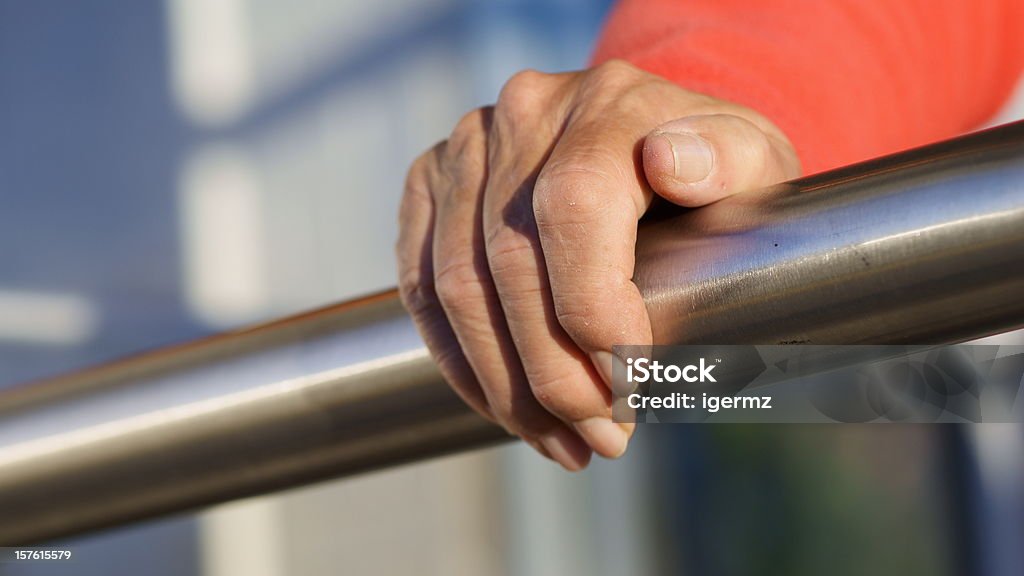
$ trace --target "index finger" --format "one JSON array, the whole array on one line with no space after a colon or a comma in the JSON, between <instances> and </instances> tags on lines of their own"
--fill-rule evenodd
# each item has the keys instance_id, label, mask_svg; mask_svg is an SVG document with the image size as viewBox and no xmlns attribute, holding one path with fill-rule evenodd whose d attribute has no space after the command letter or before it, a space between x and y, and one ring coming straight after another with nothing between
<instances>
[{"instance_id":1,"label":"index finger","mask_svg":"<svg viewBox=\"0 0 1024 576\"><path fill-rule=\"evenodd\" d=\"M611 123L592 118L568 126L539 176L534 191L534 211L558 321L577 346L587 353L607 383L611 384L612 346L623 344L648 345L652 339L649 317L639 290L633 281L637 224L654 196L640 174L640 155L645 131L628 129L629 123Z\"/></svg>"}]
</instances>

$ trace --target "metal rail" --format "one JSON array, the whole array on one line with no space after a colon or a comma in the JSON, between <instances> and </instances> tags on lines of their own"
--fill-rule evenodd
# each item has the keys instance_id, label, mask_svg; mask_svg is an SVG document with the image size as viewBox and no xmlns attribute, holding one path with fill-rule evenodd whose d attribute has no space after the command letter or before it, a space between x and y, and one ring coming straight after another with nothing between
<instances>
[{"instance_id":1,"label":"metal rail","mask_svg":"<svg viewBox=\"0 0 1024 576\"><path fill-rule=\"evenodd\" d=\"M467 410L445 386L392 291L247 330L148 354L75 374L0 392L0 545L26 544L495 443L508 437ZM636 280L645 294L658 342L770 343L953 342L1024 326L1024 124L1018 123L736 197L696 211L664 210L644 221L640 235Z\"/></svg>"}]
</instances>

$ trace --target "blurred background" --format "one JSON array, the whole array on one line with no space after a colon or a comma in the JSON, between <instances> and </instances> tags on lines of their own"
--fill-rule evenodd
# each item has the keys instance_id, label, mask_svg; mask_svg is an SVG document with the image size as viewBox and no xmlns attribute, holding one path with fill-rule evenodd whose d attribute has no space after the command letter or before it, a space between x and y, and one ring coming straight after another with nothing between
<instances>
[{"instance_id":1,"label":"blurred background","mask_svg":"<svg viewBox=\"0 0 1024 576\"><path fill-rule=\"evenodd\" d=\"M407 164L422 150L443 138L465 110L493 101L505 78L525 67L555 72L584 66L611 0L290 0L203 0L47 2L0 0L0 387L394 286L393 248L395 215ZM320 485L74 540L78 561L72 566L0 565L3 576L63 573L240 576L300 574L545 575L696 574L1024 574L1024 433L1017 427L837 426L652 426L641 429L629 455L619 463L598 462L585 474L569 475L516 445ZM1001 119L1020 116L1012 105Z\"/></svg>"}]
</instances>

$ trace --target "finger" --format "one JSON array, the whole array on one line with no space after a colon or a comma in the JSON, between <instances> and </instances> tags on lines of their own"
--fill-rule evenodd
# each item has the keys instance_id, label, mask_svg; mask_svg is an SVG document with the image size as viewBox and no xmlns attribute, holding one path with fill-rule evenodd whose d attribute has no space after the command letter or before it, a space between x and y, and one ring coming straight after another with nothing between
<instances>
[{"instance_id":1,"label":"finger","mask_svg":"<svg viewBox=\"0 0 1024 576\"><path fill-rule=\"evenodd\" d=\"M677 204L693 207L708 204L732 194L772 184L799 176L800 172L799 162L791 146L777 130L756 124L746 118L729 114L713 114L686 117L663 124L649 134L644 142L643 155L644 173L650 185L657 194Z\"/></svg>"},{"instance_id":2,"label":"finger","mask_svg":"<svg viewBox=\"0 0 1024 576\"><path fill-rule=\"evenodd\" d=\"M607 457L616 457L624 451L628 437L623 429L610 421L610 391L587 357L560 326L555 310L533 207L533 192L539 168L545 161L562 122L538 126L523 123L521 119L528 117L546 102L536 102L536 93L523 85L521 94L507 93L511 84L503 92L507 106L498 106L493 127L490 154L490 174L485 192L483 223L488 264L514 342L534 396L543 407L576 430L596 452ZM508 106L510 100L516 107Z\"/></svg>"},{"instance_id":3,"label":"finger","mask_svg":"<svg viewBox=\"0 0 1024 576\"><path fill-rule=\"evenodd\" d=\"M482 390L477 383L473 372L462 353L455 335L448 322L435 290L432 252L435 204L430 189L440 184L441 175L439 159L447 145L443 141L419 158L410 169L399 211L400 232L396 247L399 277L399 289L402 301L446 380L467 404L488 419L495 421Z\"/></svg>"},{"instance_id":4,"label":"finger","mask_svg":"<svg viewBox=\"0 0 1024 576\"><path fill-rule=\"evenodd\" d=\"M492 110L488 108L475 111L465 116L456 126L449 139L442 161L447 185L432 188L435 212L433 251L434 279L437 295L465 357L479 382L491 411L499 423L569 469L575 470L585 465L587 454L564 425L537 403L530 390L512 340L488 269L483 243L481 212L487 165L487 138Z\"/></svg>"},{"instance_id":5,"label":"finger","mask_svg":"<svg viewBox=\"0 0 1024 576\"><path fill-rule=\"evenodd\" d=\"M535 175L560 131L561 119L568 111L558 104L554 93L559 89L550 76L531 71L524 71L513 76L502 89L495 109L488 142L488 180L485 187L482 209L483 213L482 224L488 266L507 326L510 312L515 305L504 301L500 284L508 278L495 278L491 258L492 238L494 234L494 219L491 215L508 203L507 198L518 190L528 191ZM581 467L586 465L591 455L591 448L575 433L567 433L567 428L556 428L557 434L541 437L540 442L559 446L579 459ZM525 385L534 401L544 406L530 388L529 376L524 367ZM509 329L517 354L522 361L522 350L515 334ZM526 297L526 301L542 297L536 291ZM538 110L545 110L550 114L538 114Z\"/></svg>"},{"instance_id":6,"label":"finger","mask_svg":"<svg viewBox=\"0 0 1024 576\"><path fill-rule=\"evenodd\" d=\"M539 176L534 192L533 207L544 256L555 318L591 371L595 368L610 389L614 358L611 348L616 345L650 345L652 338L649 316L639 290L633 282L637 223L653 197L637 170L642 132L628 128L629 122L611 126L597 116L569 125ZM621 426L629 435L633 426Z\"/></svg>"}]
</instances>

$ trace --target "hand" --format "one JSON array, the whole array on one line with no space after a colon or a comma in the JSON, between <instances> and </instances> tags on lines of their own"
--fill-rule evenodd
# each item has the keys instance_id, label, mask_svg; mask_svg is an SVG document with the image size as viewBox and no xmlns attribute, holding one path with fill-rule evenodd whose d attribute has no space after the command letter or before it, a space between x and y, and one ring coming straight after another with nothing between
<instances>
[{"instance_id":1,"label":"hand","mask_svg":"<svg viewBox=\"0 0 1024 576\"><path fill-rule=\"evenodd\" d=\"M459 121L449 138L418 158L410 170L400 213L401 232L397 247L402 298L447 380L471 407L572 471L585 467L594 451L607 458L623 454L633 426L611 422L610 389L613 344L651 344L652 333L645 305L632 279L637 223L657 195L683 206L700 206L737 192L797 177L800 165L788 140L771 122L748 108L689 91L623 62L613 61L589 70L557 75L525 70L508 80L494 106L472 111Z\"/></svg>"}]
</instances>

